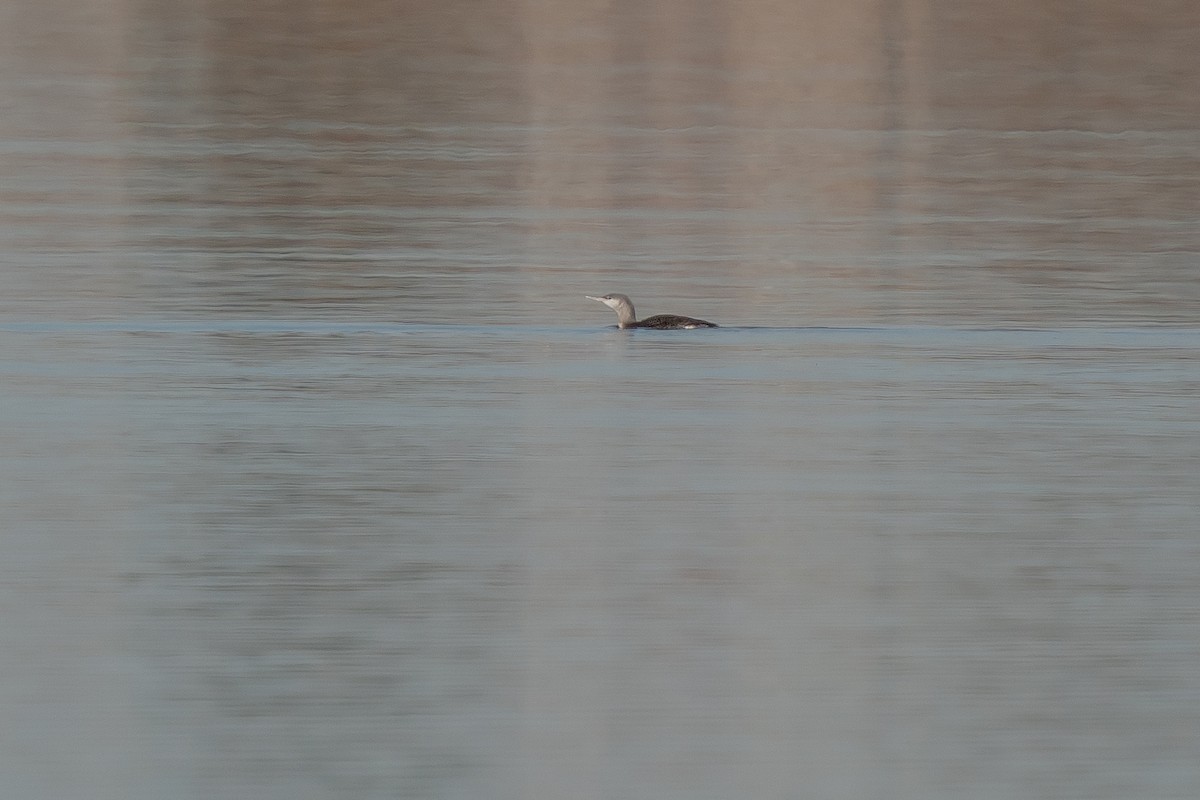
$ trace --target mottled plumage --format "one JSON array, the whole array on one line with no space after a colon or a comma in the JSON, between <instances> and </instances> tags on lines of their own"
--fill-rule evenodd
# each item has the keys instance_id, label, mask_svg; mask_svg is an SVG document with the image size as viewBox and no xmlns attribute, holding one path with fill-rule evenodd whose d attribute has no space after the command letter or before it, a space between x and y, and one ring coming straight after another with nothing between
<instances>
[{"instance_id":1,"label":"mottled plumage","mask_svg":"<svg viewBox=\"0 0 1200 800\"><path fill-rule=\"evenodd\" d=\"M669 330L704 328L717 328L717 324L694 318L669 314L655 315L638 322L632 302L625 294L607 294L599 297L587 296L612 308L618 314L618 327L622 329L644 328L648 329Z\"/></svg>"}]
</instances>

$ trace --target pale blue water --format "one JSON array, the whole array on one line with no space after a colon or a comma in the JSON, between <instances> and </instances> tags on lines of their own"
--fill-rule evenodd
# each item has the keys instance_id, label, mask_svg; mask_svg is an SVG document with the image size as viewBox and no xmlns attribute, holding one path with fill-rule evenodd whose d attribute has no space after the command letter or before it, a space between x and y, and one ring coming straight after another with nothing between
<instances>
[{"instance_id":1,"label":"pale blue water","mask_svg":"<svg viewBox=\"0 0 1200 800\"><path fill-rule=\"evenodd\" d=\"M715 6L704 24L668 2L587 20L491 5L446 18L422 11L364 26L342 12L187 16L174 7L15 14L5 50L0 243L0 533L0 703L5 715L0 767L8 791L23 798L731 798L1194 798L1200 788L1200 583L1200 399L1196 203L1200 196L1192 50L1164 45L1137 70L1148 43L1195 24L1146 9L1047 23L1032 7L924 20L913 7L853 7L804 25L752 7ZM615 331L613 314L583 295L626 291L642 313L694 314L724 327L696 332ZM1068 60L1031 48L997 59L985 30L1071 32Z\"/></svg>"}]
</instances>

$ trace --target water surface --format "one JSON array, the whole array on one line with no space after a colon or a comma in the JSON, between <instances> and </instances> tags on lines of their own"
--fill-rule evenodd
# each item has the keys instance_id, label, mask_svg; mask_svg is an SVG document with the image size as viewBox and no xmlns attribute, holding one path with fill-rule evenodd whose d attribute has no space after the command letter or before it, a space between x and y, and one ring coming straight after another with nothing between
<instances>
[{"instance_id":1,"label":"water surface","mask_svg":"<svg viewBox=\"0 0 1200 800\"><path fill-rule=\"evenodd\" d=\"M3 27L0 345L0 531L5 785L23 798L592 798L1194 798L1200 789L1195 743L1200 724L1200 526L1197 241L1196 12L1176 4L1098 5L1069 16L1031 4L851 4L821 11L738 4L540 7L498 2L384 13L367 6L184 10L173 3L12 12ZM691 332L615 331L613 315L583 295L628 292L641 312L698 315L724 327Z\"/></svg>"}]
</instances>

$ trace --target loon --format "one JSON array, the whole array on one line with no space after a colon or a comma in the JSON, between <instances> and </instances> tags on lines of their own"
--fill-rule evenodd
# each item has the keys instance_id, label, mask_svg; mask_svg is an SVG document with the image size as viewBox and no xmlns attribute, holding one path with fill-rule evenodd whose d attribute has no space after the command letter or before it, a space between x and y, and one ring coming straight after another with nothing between
<instances>
[{"instance_id":1,"label":"loon","mask_svg":"<svg viewBox=\"0 0 1200 800\"><path fill-rule=\"evenodd\" d=\"M640 321L637 320L632 302L626 295L613 293L597 297L585 296L602 303L613 309L618 315L618 328L624 329L642 328L664 330L670 330L704 328L717 328L716 324L702 320L683 316L669 314L655 315Z\"/></svg>"}]
</instances>

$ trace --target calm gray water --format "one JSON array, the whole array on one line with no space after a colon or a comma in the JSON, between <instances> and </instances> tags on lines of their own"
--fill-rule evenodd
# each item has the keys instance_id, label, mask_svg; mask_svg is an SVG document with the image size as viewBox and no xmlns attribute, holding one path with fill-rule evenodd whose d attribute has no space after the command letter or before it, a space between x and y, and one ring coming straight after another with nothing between
<instances>
[{"instance_id":1,"label":"calm gray water","mask_svg":"<svg viewBox=\"0 0 1200 800\"><path fill-rule=\"evenodd\" d=\"M108 4L11 7L0 27L0 420L0 709L0 770L7 793L20 798L887 798L1192 799L1200 795L1200 587L1200 224L1200 12L1183 3L1097 4L1060 13L1036 3L844 4L837 9L752 3L293 5ZM682 312L722 323L717 331L621 332L590 293L628 292L642 313Z\"/></svg>"}]
</instances>

